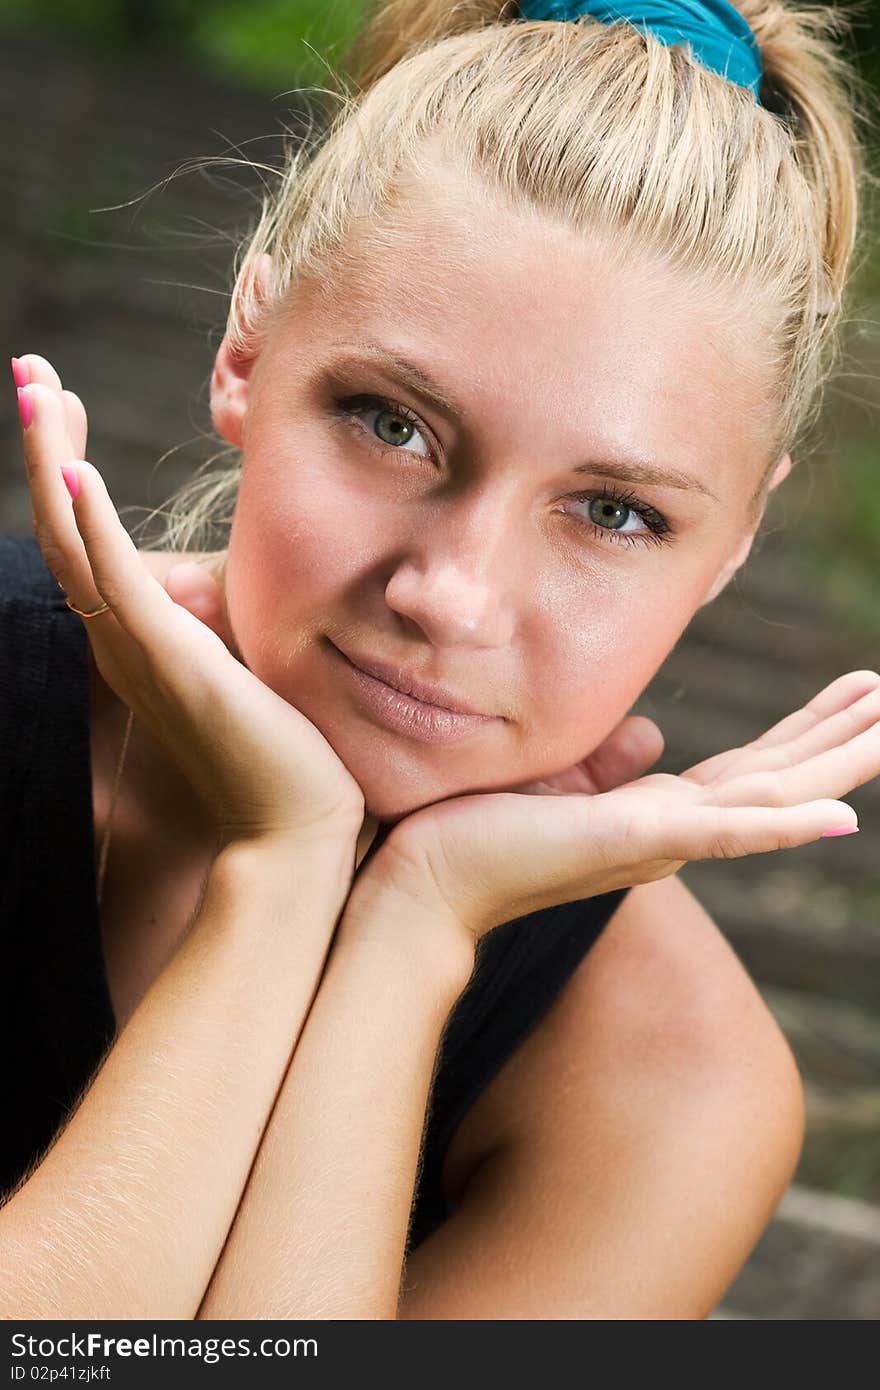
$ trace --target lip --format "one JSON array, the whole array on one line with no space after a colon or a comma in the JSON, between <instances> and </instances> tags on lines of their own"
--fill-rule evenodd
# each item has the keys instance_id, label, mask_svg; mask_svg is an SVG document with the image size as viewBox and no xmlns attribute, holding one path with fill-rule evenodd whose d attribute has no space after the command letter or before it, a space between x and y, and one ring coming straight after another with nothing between
<instances>
[{"instance_id":1,"label":"lip","mask_svg":"<svg viewBox=\"0 0 880 1390\"><path fill-rule=\"evenodd\" d=\"M379 676L363 668L330 641L330 651L350 680L355 703L372 721L408 740L428 745L449 745L481 736L487 728L500 721L502 717L458 712L444 706L424 701L409 693L405 693ZM396 668L392 668L392 678L408 685L413 683ZM370 659L366 662L373 670L388 669Z\"/></svg>"},{"instance_id":2,"label":"lip","mask_svg":"<svg viewBox=\"0 0 880 1390\"><path fill-rule=\"evenodd\" d=\"M403 695L410 696L422 704L451 713L479 718L487 721L497 717L478 710L445 688L418 679L398 667L370 658L349 653L337 648L349 663L366 674L373 677Z\"/></svg>"}]
</instances>

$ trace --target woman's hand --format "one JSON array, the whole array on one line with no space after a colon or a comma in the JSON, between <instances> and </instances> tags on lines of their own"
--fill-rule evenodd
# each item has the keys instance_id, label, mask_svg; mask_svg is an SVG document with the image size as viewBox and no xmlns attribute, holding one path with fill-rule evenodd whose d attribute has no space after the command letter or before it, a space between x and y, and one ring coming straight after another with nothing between
<instances>
[{"instance_id":1,"label":"woman's hand","mask_svg":"<svg viewBox=\"0 0 880 1390\"><path fill-rule=\"evenodd\" d=\"M478 937L495 926L546 907L660 879L678 871L685 862L713 858L733 858L798 846L818 839L827 829L857 825L852 807L835 799L880 774L880 674L859 670L837 679L804 707L749 744L708 759L679 775L651 774L597 794L528 795L510 791L453 798L424 807L398 822L365 870L373 882Z\"/></svg>"},{"instance_id":2,"label":"woman's hand","mask_svg":"<svg viewBox=\"0 0 880 1390\"><path fill-rule=\"evenodd\" d=\"M508 789L514 792L532 795L568 795L575 793L593 795L610 790L640 776L659 759L664 750L664 737L658 726L646 716L629 715L620 722L599 746L583 759L565 771Z\"/></svg>"},{"instance_id":3,"label":"woman's hand","mask_svg":"<svg viewBox=\"0 0 880 1390\"><path fill-rule=\"evenodd\" d=\"M257 678L232 653L217 630L194 615L204 600L206 614L213 612L210 587L200 590L198 576L184 574L181 589L195 612L177 603L143 564L114 507L98 470L83 460L87 431L86 411L78 397L65 389L47 359L31 354L19 360L30 381L20 393L24 412L31 408L32 420L22 432L35 531L45 562L74 606L89 613L106 601L110 608L84 623L97 666L105 681L144 724L191 784L218 830L218 851L235 841L309 832L350 840L352 854L365 818L362 790L325 739L306 717ZM73 465L80 486L73 502L60 466Z\"/></svg>"}]
</instances>

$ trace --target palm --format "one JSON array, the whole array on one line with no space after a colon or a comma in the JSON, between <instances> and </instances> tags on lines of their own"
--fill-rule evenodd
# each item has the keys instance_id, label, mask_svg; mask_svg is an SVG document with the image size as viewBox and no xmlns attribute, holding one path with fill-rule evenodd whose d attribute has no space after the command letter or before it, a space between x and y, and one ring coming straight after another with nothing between
<instances>
[{"instance_id":1,"label":"palm","mask_svg":"<svg viewBox=\"0 0 880 1390\"><path fill-rule=\"evenodd\" d=\"M89 425L82 401L64 388L52 364L34 353L18 363L28 374L29 399L37 408L23 440L35 531L46 565L86 617L106 616L85 628L98 673L121 701L129 707L196 792L216 833L217 847L238 839L308 833L347 838L364 801L359 786L320 731L288 702L258 679L231 650L215 575L190 562L171 573L167 589L141 560L95 467L83 459ZM80 484L75 505L61 478L60 463L76 461Z\"/></svg>"},{"instance_id":2,"label":"palm","mask_svg":"<svg viewBox=\"0 0 880 1390\"><path fill-rule=\"evenodd\" d=\"M597 751L560 775L511 790L456 797L419 809L396 825L369 868L418 902L438 900L477 936L504 921L547 907L666 877L690 860L740 856L808 844L828 828L854 823L852 808L835 800L880 773L880 675L862 671L848 673L755 741L705 760L680 774L637 775L657 757L659 732L650 721L625 720Z\"/></svg>"},{"instance_id":3,"label":"palm","mask_svg":"<svg viewBox=\"0 0 880 1390\"><path fill-rule=\"evenodd\" d=\"M639 827L659 824L676 805L694 804L701 792L694 784L670 774L650 774L609 791L584 794L553 791L548 795L517 791L474 794L445 800L414 812L395 827L376 859L386 861L397 884L419 899L428 888L479 935L492 926L555 904L595 895L675 872L685 860L645 859ZM604 845L615 846L612 854L602 848L597 858L589 853Z\"/></svg>"},{"instance_id":4,"label":"palm","mask_svg":"<svg viewBox=\"0 0 880 1390\"><path fill-rule=\"evenodd\" d=\"M658 760L664 749L663 735L657 725L644 716L627 716L595 750L567 769L542 779L518 785L510 790L523 794L534 795L594 795L608 791L637 777Z\"/></svg>"}]
</instances>

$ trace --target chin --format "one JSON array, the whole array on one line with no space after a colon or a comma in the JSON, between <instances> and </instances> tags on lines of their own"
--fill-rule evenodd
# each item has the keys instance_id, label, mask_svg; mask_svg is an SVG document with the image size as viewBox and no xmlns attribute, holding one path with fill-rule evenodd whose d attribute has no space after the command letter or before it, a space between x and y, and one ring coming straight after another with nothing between
<instances>
[{"instance_id":1,"label":"chin","mask_svg":"<svg viewBox=\"0 0 880 1390\"><path fill-rule=\"evenodd\" d=\"M381 822L392 824L420 809L439 801L462 794L455 790L423 787L420 791L409 791L397 784L391 787L386 776L374 782L358 782L364 794L365 811Z\"/></svg>"},{"instance_id":2,"label":"chin","mask_svg":"<svg viewBox=\"0 0 880 1390\"><path fill-rule=\"evenodd\" d=\"M484 788L475 788L471 785L451 783L449 778L432 777L428 770L405 758L396 764L390 758L373 756L362 747L353 750L338 746L333 742L335 750L363 792L365 811L383 823L393 823L421 808Z\"/></svg>"},{"instance_id":3,"label":"chin","mask_svg":"<svg viewBox=\"0 0 880 1390\"><path fill-rule=\"evenodd\" d=\"M341 753L340 755L363 791L366 811L382 823L393 823L423 807L459 797L508 790L517 785L521 779L515 778L502 785L489 777L475 784L472 779L456 784L451 784L427 777L424 771L408 767L399 768L393 780L386 765L372 771L364 767L360 774Z\"/></svg>"}]
</instances>

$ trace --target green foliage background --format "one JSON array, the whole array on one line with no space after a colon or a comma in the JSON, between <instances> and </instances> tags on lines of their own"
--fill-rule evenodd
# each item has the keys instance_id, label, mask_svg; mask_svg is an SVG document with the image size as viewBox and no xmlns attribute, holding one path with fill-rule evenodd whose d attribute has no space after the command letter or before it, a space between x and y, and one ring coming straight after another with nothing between
<instances>
[{"instance_id":1,"label":"green foliage background","mask_svg":"<svg viewBox=\"0 0 880 1390\"><path fill-rule=\"evenodd\" d=\"M241 80L263 86L295 77L297 83L319 82L326 63L344 52L366 7L365 0L89 0L87 0L1 0L0 24L19 27L48 27L78 36L87 43L108 48L138 46L174 47L209 65L220 66ZM855 0L843 6L854 18L858 61L865 74L880 79L880 9L875 0Z\"/></svg>"},{"instance_id":2,"label":"green foliage background","mask_svg":"<svg viewBox=\"0 0 880 1390\"><path fill-rule=\"evenodd\" d=\"M84 43L108 50L134 48L172 49L213 70L219 70L244 83L260 86L320 84L327 79L327 63L338 59L353 36L364 8L363 0L93 0L29 0L25 8L19 0L0 0L0 25L49 29L69 34Z\"/></svg>"}]
</instances>

